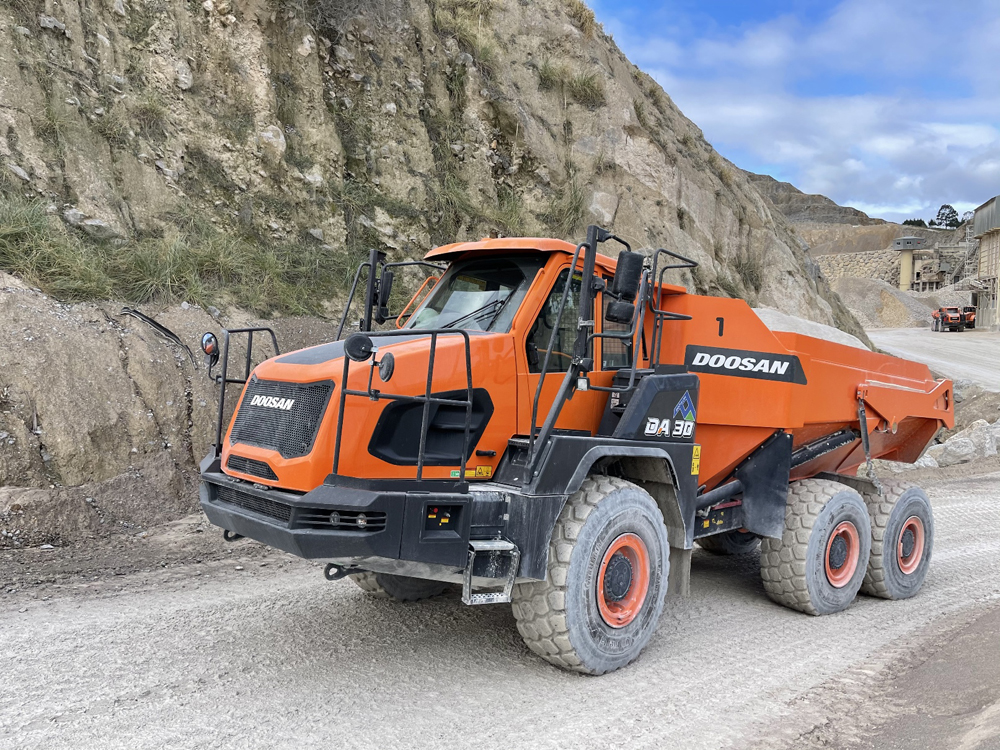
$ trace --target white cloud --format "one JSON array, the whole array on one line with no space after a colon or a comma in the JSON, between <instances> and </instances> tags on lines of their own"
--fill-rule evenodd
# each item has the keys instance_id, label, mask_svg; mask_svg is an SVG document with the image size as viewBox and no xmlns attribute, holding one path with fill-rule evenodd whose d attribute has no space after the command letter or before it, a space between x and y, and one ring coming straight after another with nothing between
<instances>
[{"instance_id":1,"label":"white cloud","mask_svg":"<svg viewBox=\"0 0 1000 750\"><path fill-rule=\"evenodd\" d=\"M598 16L632 60L652 74L715 146L741 166L763 165L806 192L817 192L885 218L932 217L941 203L976 206L1000 191L1000 43L1000 17L992 0L977 0L946 8L930 0L842 0L818 26L808 28L791 16L731 29L711 27L699 37L699 26L677 19L670 25L618 21L619 6L596 6Z\"/></svg>"}]
</instances>

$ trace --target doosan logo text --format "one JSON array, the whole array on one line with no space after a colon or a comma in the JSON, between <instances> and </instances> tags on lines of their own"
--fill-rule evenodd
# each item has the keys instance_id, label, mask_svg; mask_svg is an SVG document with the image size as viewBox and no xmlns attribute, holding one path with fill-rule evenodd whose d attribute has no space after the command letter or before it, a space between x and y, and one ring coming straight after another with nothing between
<instances>
[{"instance_id":1,"label":"doosan logo text","mask_svg":"<svg viewBox=\"0 0 1000 750\"><path fill-rule=\"evenodd\" d=\"M291 410L295 402L295 399L288 399L269 396L255 395L250 402L250 406L260 406L288 411Z\"/></svg>"},{"instance_id":2,"label":"doosan logo text","mask_svg":"<svg viewBox=\"0 0 1000 750\"><path fill-rule=\"evenodd\" d=\"M696 366L706 366L719 369L736 370L784 375L788 369L791 363L787 361L771 360L766 358L758 359L752 357L728 356L722 354L710 355L704 352L700 352L695 355L692 364Z\"/></svg>"},{"instance_id":3,"label":"doosan logo text","mask_svg":"<svg viewBox=\"0 0 1000 750\"><path fill-rule=\"evenodd\" d=\"M685 365L689 372L697 372L745 378L777 381L804 385L808 383L800 359L792 354L688 345L685 352Z\"/></svg>"}]
</instances>

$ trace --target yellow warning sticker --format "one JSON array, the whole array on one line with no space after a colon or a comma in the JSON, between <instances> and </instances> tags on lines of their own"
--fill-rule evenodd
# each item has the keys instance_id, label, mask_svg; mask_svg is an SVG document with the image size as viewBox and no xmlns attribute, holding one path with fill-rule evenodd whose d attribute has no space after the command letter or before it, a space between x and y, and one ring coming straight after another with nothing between
<instances>
[{"instance_id":1,"label":"yellow warning sticker","mask_svg":"<svg viewBox=\"0 0 1000 750\"><path fill-rule=\"evenodd\" d=\"M491 478L492 476L493 467L488 465L483 466L478 466L474 469L466 469L465 474L465 478L470 479L478 479ZM461 474L460 470L452 470L450 474L452 478L458 478Z\"/></svg>"},{"instance_id":2,"label":"yellow warning sticker","mask_svg":"<svg viewBox=\"0 0 1000 750\"><path fill-rule=\"evenodd\" d=\"M697 476L700 472L700 465L701 445L694 445L692 453L691 474Z\"/></svg>"}]
</instances>

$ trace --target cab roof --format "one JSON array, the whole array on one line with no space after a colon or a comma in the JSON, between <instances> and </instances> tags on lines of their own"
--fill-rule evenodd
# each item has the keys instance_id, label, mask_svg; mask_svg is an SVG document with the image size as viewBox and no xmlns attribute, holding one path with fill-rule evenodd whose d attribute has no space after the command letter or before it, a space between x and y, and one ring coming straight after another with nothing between
<instances>
[{"instance_id":1,"label":"cab roof","mask_svg":"<svg viewBox=\"0 0 1000 750\"><path fill-rule=\"evenodd\" d=\"M425 260L438 259L453 260L468 254L498 254L503 251L535 251L551 253L561 252L571 257L576 249L576 245L566 241L552 238L539 238L513 237L511 238L486 238L476 241L453 243L434 248L425 255ZM614 273L617 266L617 259L598 253L595 262L597 266L610 273ZM665 283L660 286L661 292L669 294L686 294L687 290L684 286Z\"/></svg>"},{"instance_id":2,"label":"cab roof","mask_svg":"<svg viewBox=\"0 0 1000 750\"><path fill-rule=\"evenodd\" d=\"M576 248L574 244L562 240L549 238L525 238L487 238L477 241L453 243L434 248L425 255L425 259L454 259L468 253L494 254L500 251L527 250L552 253L559 252L572 256ZM599 253L595 263L602 268L613 273L616 268L616 259Z\"/></svg>"}]
</instances>

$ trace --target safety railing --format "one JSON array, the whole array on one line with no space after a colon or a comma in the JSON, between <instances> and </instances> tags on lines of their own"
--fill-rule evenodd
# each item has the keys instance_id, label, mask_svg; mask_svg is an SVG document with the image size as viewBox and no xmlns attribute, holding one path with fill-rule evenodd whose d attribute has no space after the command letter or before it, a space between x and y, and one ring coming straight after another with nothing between
<instances>
[{"instance_id":1,"label":"safety railing","mask_svg":"<svg viewBox=\"0 0 1000 750\"><path fill-rule=\"evenodd\" d=\"M220 385L220 390L216 429L215 448L215 457L221 457L223 424L225 413L226 386L230 384L238 384L245 385L250 376L253 366L253 355L254 333L269 333L274 350L274 356L280 355L280 351L274 331L269 326L237 329L223 329L223 336L221 358L221 373L214 378ZM229 378L228 367L231 338L233 334L248 334L245 362L245 369L243 378Z\"/></svg>"},{"instance_id":2,"label":"safety railing","mask_svg":"<svg viewBox=\"0 0 1000 750\"><path fill-rule=\"evenodd\" d=\"M460 480L464 482L471 451L471 428L473 401L473 390L470 337L466 331L459 329L440 329L401 330L375 333L375 347L370 358L367 389L361 390L347 388L353 360L349 356L345 356L340 388L339 409L333 460L333 475L338 475L341 456L346 405L348 396L365 397L373 401L384 399L401 402L418 403L423 405L418 449L416 479L422 480L426 459L427 437L430 426L431 409L432 405L464 406L466 411L463 434L463 445L460 460ZM377 343L383 339L404 336L411 339L415 333L430 336L427 373L423 395L409 395L390 393L373 388L375 371L379 367ZM449 336L462 336L464 346L466 377L466 399L445 398L433 395L433 381L438 337Z\"/></svg>"}]
</instances>

